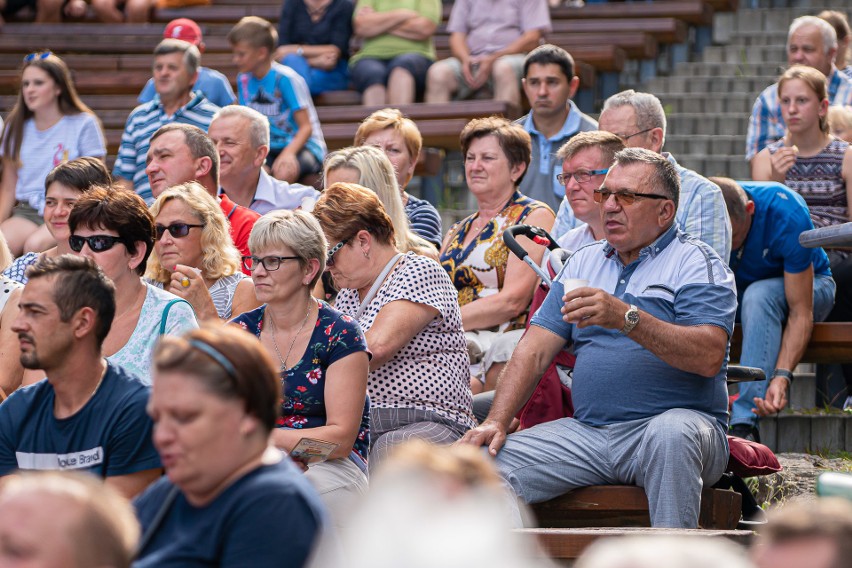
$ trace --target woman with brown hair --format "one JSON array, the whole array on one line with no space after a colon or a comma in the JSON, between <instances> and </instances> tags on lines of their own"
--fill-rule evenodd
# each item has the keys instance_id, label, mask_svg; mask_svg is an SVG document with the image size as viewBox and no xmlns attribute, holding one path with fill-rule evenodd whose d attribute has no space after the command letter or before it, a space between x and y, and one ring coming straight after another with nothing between
<instances>
[{"instance_id":1,"label":"woman with brown hair","mask_svg":"<svg viewBox=\"0 0 852 568\"><path fill-rule=\"evenodd\" d=\"M106 155L105 139L98 119L90 108L79 99L68 68L60 58L48 51L30 53L24 59L21 75L21 86L16 103L8 116L3 133L2 148L3 173L0 185L0 228L6 237L11 250L16 256L29 251L40 252L53 245L54 241L42 219L45 201L44 180L52 169L62 163L83 156L102 158Z\"/></svg>"},{"instance_id":2,"label":"woman with brown hair","mask_svg":"<svg viewBox=\"0 0 852 568\"><path fill-rule=\"evenodd\" d=\"M313 210L331 246L326 263L335 283L341 287L334 307L357 320L364 332L371 353L369 381L371 430L370 469L386 456L389 448L410 438L423 438L436 443L452 443L474 424L468 380L469 363L456 292L446 274L434 260L414 253L401 253L396 246L395 228L374 192L356 184L336 183L324 191Z\"/></svg>"},{"instance_id":3,"label":"woman with brown hair","mask_svg":"<svg viewBox=\"0 0 852 568\"><path fill-rule=\"evenodd\" d=\"M523 128L502 118L492 117L471 120L462 131L460 138L468 188L477 201L478 211L453 225L446 237L440 255L440 261L457 289L464 327L475 353L481 354L482 368L474 367L471 385L476 394L482 390L493 390L497 377L521 336L537 281L537 276L516 257L510 254L502 239L503 230L511 226L522 223L550 230L556 218L547 204L525 197L518 189L531 160L531 138ZM527 250L534 261L540 265L545 248L522 238L518 240Z\"/></svg>"}]
</instances>

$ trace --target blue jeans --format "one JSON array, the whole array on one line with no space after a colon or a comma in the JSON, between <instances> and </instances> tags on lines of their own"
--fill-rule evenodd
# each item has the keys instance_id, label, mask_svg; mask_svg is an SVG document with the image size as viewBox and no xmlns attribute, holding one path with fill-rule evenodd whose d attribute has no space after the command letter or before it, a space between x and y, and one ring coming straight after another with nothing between
<instances>
[{"instance_id":1,"label":"blue jeans","mask_svg":"<svg viewBox=\"0 0 852 568\"><path fill-rule=\"evenodd\" d=\"M291 68L304 78L309 88L311 95L315 96L327 91L347 90L349 85L348 61L340 60L335 68L328 70L320 69L311 67L305 57L295 54L291 54L284 57L281 62L285 65Z\"/></svg>"},{"instance_id":2,"label":"blue jeans","mask_svg":"<svg viewBox=\"0 0 852 568\"><path fill-rule=\"evenodd\" d=\"M697 528L702 488L718 481L727 465L729 454L727 442L722 425L710 415L687 409L672 409L654 417L597 427L588 426L573 418L565 418L545 423L509 435L503 448L498 452L495 462L502 477L522 502L530 504L549 500L575 488L605 484L628 484L643 487L648 498L651 522L654 527ZM516 508L513 514L515 524L520 524L520 514Z\"/></svg>"},{"instance_id":3,"label":"blue jeans","mask_svg":"<svg viewBox=\"0 0 852 568\"><path fill-rule=\"evenodd\" d=\"M761 368L766 375L767 380L741 383L739 397L732 406L731 425L740 424L757 425L758 417L751 410L756 407L752 399L764 397L780 351L783 328L789 311L785 295L783 276L755 282L749 285L741 295L737 319L742 323L742 350L740 360L741 365ZM816 322L825 320L832 308L834 302L835 286L834 280L828 276L815 276L814 281L813 317Z\"/></svg>"}]
</instances>

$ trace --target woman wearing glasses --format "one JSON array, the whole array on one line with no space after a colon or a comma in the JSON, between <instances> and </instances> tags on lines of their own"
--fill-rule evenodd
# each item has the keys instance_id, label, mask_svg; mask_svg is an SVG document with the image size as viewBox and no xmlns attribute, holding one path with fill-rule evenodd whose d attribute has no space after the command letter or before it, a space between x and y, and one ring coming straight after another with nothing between
<instances>
[{"instance_id":1,"label":"woman wearing glasses","mask_svg":"<svg viewBox=\"0 0 852 568\"><path fill-rule=\"evenodd\" d=\"M161 194L150 208L155 219L156 243L147 265L146 277L151 283L189 301L200 321L215 319L229 320L234 315L254 309L259 305L251 278L246 277L240 270L240 255L230 238L228 224L220 206L198 182L188 182L170 188Z\"/></svg>"},{"instance_id":2,"label":"woman wearing glasses","mask_svg":"<svg viewBox=\"0 0 852 568\"><path fill-rule=\"evenodd\" d=\"M3 173L0 185L0 229L6 237L13 255L17 256L24 252L41 252L55 243L42 217L45 206L44 180L51 170L62 163L83 156L102 158L106 155L105 139L99 121L91 109L79 99L66 64L57 56L49 52L29 54L24 60L21 76L21 87L15 105L7 117L0 151L2 155Z\"/></svg>"},{"instance_id":3,"label":"woman wearing glasses","mask_svg":"<svg viewBox=\"0 0 852 568\"><path fill-rule=\"evenodd\" d=\"M45 181L44 225L56 242L55 246L43 252L28 252L20 256L3 272L4 276L23 284L27 284L26 269L37 262L40 257L44 256L52 258L72 252L68 243L70 233L68 227L68 218L73 205L80 196L94 186L110 186L111 178L104 164L99 158L83 157L60 164L49 173Z\"/></svg>"},{"instance_id":4,"label":"woman wearing glasses","mask_svg":"<svg viewBox=\"0 0 852 568\"><path fill-rule=\"evenodd\" d=\"M150 384L151 354L158 338L163 334L179 335L198 326L191 306L185 301L168 292L146 283L141 278L145 271L146 262L154 246L155 231L153 218L143 200L135 193L116 186L108 188L96 188L83 195L75 204L69 217L70 236L69 245L75 253L92 259L115 284L116 313L109 332L103 344L103 351L109 361L120 366Z\"/></svg>"},{"instance_id":5,"label":"woman wearing glasses","mask_svg":"<svg viewBox=\"0 0 852 568\"><path fill-rule=\"evenodd\" d=\"M494 389L498 375L522 335L527 314L537 281L535 273L509 252L502 240L502 233L508 227L523 223L551 230L555 216L546 204L529 198L520 193L518 187L529 165L531 153L530 136L523 128L502 118L491 117L469 121L460 136L467 184L470 192L477 199L478 210L453 226L445 238L439 259L457 289L464 328L468 334L473 362L482 362L472 368L471 388L475 393ZM521 237L519 241L527 249L532 260L540 264L545 248L534 244Z\"/></svg>"},{"instance_id":6,"label":"woman wearing glasses","mask_svg":"<svg viewBox=\"0 0 852 568\"><path fill-rule=\"evenodd\" d=\"M366 463L369 445L369 402L366 398L368 359L364 337L357 322L323 302L312 298L311 291L326 267L327 242L316 219L304 211L279 210L268 213L256 221L248 242L254 256L244 257L245 266L251 270L257 297L265 305L237 317L232 321L257 336L280 369L282 410L271 440L284 452L291 452L303 437L318 439L337 445L326 461L310 465L306 474L332 513L335 522L342 522L353 498L367 490Z\"/></svg>"},{"instance_id":7,"label":"woman wearing glasses","mask_svg":"<svg viewBox=\"0 0 852 568\"><path fill-rule=\"evenodd\" d=\"M337 183L326 189L318 200L314 212L331 246L327 264L335 282L342 287L334 306L358 321L365 332L367 344L371 352L369 384L371 430L370 469L387 456L391 448L411 438L422 438L433 443L453 443L475 424L472 414L469 384L469 363L456 293L447 275L435 260L411 252L401 253L395 243L395 229L377 196L366 188L355 184Z\"/></svg>"}]
</instances>

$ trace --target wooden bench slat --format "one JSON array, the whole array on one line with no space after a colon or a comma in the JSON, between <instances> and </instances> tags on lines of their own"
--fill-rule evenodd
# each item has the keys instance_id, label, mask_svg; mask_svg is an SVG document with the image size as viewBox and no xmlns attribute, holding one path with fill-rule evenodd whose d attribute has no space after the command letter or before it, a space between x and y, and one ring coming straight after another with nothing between
<instances>
[{"instance_id":1,"label":"wooden bench slat","mask_svg":"<svg viewBox=\"0 0 852 568\"><path fill-rule=\"evenodd\" d=\"M801 361L809 363L852 363L852 322L818 322L814 324L811 337ZM732 338L730 354L731 361L739 361L741 354L742 332L740 324L736 324Z\"/></svg>"}]
</instances>

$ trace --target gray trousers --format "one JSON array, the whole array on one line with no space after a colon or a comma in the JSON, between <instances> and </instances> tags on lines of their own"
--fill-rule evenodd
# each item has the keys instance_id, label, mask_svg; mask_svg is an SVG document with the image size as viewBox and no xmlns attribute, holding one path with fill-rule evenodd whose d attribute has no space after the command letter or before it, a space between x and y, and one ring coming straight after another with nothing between
<instances>
[{"instance_id":1,"label":"gray trousers","mask_svg":"<svg viewBox=\"0 0 852 568\"><path fill-rule=\"evenodd\" d=\"M644 488L648 498L651 522L653 527L697 528L702 484L713 485L724 472L729 455L725 431L713 417L697 411L682 409L673 409L654 417L599 427L588 426L572 418L565 418L544 424L510 435L495 460L501 474L521 501L530 504L549 500L573 489L593 485L616 484L636 485ZM515 522L521 522L519 512Z\"/></svg>"}]
</instances>

